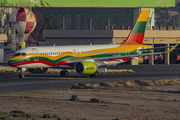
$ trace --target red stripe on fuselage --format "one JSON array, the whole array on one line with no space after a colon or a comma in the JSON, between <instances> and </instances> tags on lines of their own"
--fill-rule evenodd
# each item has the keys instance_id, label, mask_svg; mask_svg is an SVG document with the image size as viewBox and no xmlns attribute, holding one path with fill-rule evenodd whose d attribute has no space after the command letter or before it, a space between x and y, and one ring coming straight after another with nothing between
<instances>
[{"instance_id":1,"label":"red stripe on fuselage","mask_svg":"<svg viewBox=\"0 0 180 120\"><path fill-rule=\"evenodd\" d=\"M27 61L16 63L10 65L14 67L15 67L23 65L31 64L36 63L40 63L45 64L51 66L55 66L64 65L71 66L66 62L68 61L64 61L57 63L52 63L47 61L41 60L37 60L39 61L30 60L32 61Z\"/></svg>"}]
</instances>

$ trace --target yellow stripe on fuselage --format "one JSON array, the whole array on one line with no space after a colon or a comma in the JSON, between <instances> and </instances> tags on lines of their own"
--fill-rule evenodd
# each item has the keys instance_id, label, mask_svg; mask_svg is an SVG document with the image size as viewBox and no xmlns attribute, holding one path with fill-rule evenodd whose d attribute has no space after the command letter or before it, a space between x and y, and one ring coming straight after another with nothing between
<instances>
[{"instance_id":1,"label":"yellow stripe on fuselage","mask_svg":"<svg viewBox=\"0 0 180 120\"><path fill-rule=\"evenodd\" d=\"M137 22L146 21L147 21L149 12L149 10L143 10L140 15L137 21Z\"/></svg>"},{"instance_id":2,"label":"yellow stripe on fuselage","mask_svg":"<svg viewBox=\"0 0 180 120\"><path fill-rule=\"evenodd\" d=\"M115 52L119 53L119 51L124 53L125 52L131 52L137 50L137 48L150 48L153 46L147 45L142 45L126 44L128 45L124 44L122 44L119 46L114 48L100 49L93 50L89 51L85 51L84 54L82 49L82 51L78 53L77 51L76 54L73 52L71 53L71 51L64 52L63 54L58 54L60 55L53 56L41 54L39 53L34 55L34 53L31 53L27 54L27 56L26 57L22 56L16 56L11 58L10 60L15 60L31 57L37 56L38 55L39 57L43 57L48 58L52 60L56 60L63 57L68 56L81 57L85 57L97 55L108 53L117 53ZM56 52L55 50L54 52ZM69 54L70 52L71 54Z\"/></svg>"},{"instance_id":3,"label":"yellow stripe on fuselage","mask_svg":"<svg viewBox=\"0 0 180 120\"><path fill-rule=\"evenodd\" d=\"M10 60L14 60L23 59L25 57L23 56L14 56L10 58Z\"/></svg>"}]
</instances>

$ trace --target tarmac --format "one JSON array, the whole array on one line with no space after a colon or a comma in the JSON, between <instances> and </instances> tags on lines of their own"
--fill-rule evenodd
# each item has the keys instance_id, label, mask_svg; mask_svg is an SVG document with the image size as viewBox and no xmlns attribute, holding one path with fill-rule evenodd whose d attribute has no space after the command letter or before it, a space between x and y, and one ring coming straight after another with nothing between
<instances>
[{"instance_id":1,"label":"tarmac","mask_svg":"<svg viewBox=\"0 0 180 120\"><path fill-rule=\"evenodd\" d=\"M134 66L128 65L121 65L108 67L108 69L131 69L135 71L135 73L117 73L113 74L109 73L101 74L98 77L94 78L89 77L89 75L86 75L72 74L68 77L61 77L58 75L47 75L39 74L25 75L25 78L21 79L17 75L13 75L7 76L9 75L4 75L0 76L0 94L15 92L23 92L27 91L44 90L58 88L62 89L72 85L75 84L83 83L84 84L88 83L92 84L104 82L112 82L121 80L124 81L133 81L138 79L149 80L171 79L180 79L180 65L176 64L177 65L153 65L155 66L145 65Z\"/></svg>"}]
</instances>

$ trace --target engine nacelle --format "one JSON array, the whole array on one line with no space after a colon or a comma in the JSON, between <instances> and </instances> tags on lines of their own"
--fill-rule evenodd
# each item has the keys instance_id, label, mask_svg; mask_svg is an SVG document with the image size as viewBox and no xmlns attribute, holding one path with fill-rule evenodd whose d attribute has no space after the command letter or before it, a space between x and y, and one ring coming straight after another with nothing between
<instances>
[{"instance_id":1,"label":"engine nacelle","mask_svg":"<svg viewBox=\"0 0 180 120\"><path fill-rule=\"evenodd\" d=\"M76 62L75 68L76 72L80 74L90 74L91 75L95 73L97 69L97 67L95 63L94 62L86 61L82 61L77 63Z\"/></svg>"},{"instance_id":2,"label":"engine nacelle","mask_svg":"<svg viewBox=\"0 0 180 120\"><path fill-rule=\"evenodd\" d=\"M34 73L44 73L49 69L47 68L31 68L27 69L28 72L33 74Z\"/></svg>"}]
</instances>

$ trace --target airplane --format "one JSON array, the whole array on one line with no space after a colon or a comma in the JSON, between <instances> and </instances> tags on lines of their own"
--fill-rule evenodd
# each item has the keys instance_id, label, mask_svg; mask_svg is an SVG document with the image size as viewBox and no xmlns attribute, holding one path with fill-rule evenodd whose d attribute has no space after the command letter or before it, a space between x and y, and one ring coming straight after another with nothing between
<instances>
[{"instance_id":1,"label":"airplane","mask_svg":"<svg viewBox=\"0 0 180 120\"><path fill-rule=\"evenodd\" d=\"M24 76L23 72L26 68L30 73L44 73L46 72L48 68L59 68L64 70L60 71L60 76L65 77L69 76L69 72L65 69L75 69L76 72L80 74L86 74L91 76L89 77L97 77L99 74L97 70L98 67L104 65L110 66L111 65L115 65L134 59L138 59L139 56L152 55L167 53L172 51L177 45L176 45L168 51L165 52L149 53L151 49L157 49L152 47L151 45L143 45L143 41L145 32L146 24L148 18L149 10L143 10L137 20L137 21L125 41L120 44L113 44L91 45L82 45L60 46L41 46L27 47L17 50L12 56L9 60L8 63L10 66L18 68L18 70L20 70L19 78L23 78Z\"/></svg>"}]
</instances>

